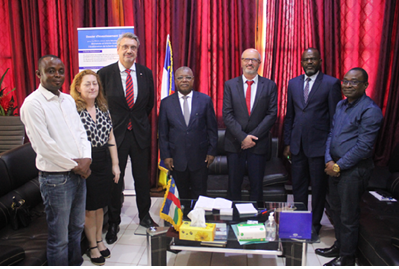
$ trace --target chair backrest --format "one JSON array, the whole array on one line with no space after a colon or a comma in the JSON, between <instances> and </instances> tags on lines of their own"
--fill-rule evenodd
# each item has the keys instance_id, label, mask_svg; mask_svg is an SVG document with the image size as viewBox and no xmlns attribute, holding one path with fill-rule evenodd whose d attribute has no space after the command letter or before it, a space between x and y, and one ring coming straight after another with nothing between
<instances>
[{"instance_id":1,"label":"chair backrest","mask_svg":"<svg viewBox=\"0 0 399 269\"><path fill-rule=\"evenodd\" d=\"M0 116L0 153L7 151L23 144L24 143L25 133L24 126L19 117L15 116Z\"/></svg>"}]
</instances>

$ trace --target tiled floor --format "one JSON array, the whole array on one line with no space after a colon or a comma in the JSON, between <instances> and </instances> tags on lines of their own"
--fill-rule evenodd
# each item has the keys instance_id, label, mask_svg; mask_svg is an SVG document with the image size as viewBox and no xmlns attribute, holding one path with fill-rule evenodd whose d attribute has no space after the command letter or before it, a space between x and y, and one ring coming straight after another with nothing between
<instances>
[{"instance_id":1,"label":"tiled floor","mask_svg":"<svg viewBox=\"0 0 399 269\"><path fill-rule=\"evenodd\" d=\"M133 235L138 226L139 221L135 196L126 196L122 211L122 221L120 225L120 231L118 234L118 242L107 246L111 251L111 258L106 260L105 266L147 266L146 236ZM230 266L245 266L272 265L283 266L285 262L283 258L258 255L229 254L211 253L191 252L183 251L177 254L167 252L168 266ZM334 231L332 225L324 214L322 221L323 226L320 233L321 243L308 244L307 266L320 266L332 259L326 258L314 254L316 248L330 247L335 241ZM163 198L152 198L151 215L156 223L161 223L159 213ZM85 254L83 266L91 266L93 265ZM292 195L288 195L288 201L292 203Z\"/></svg>"}]
</instances>

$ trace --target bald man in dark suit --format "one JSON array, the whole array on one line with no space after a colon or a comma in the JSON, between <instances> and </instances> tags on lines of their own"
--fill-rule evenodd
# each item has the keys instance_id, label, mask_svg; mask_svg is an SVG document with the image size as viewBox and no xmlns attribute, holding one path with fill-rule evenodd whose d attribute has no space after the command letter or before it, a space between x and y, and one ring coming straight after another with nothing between
<instances>
[{"instance_id":1,"label":"bald man in dark suit","mask_svg":"<svg viewBox=\"0 0 399 269\"><path fill-rule=\"evenodd\" d=\"M243 75L225 82L223 102L223 119L226 126L225 142L224 147L227 153L228 169L229 178L228 195L231 200L241 200L241 187L246 168L247 167L250 184L250 200L255 201L263 201L263 179L265 168L266 157L269 150L270 130L276 121L277 115L277 88L274 82L258 75L257 71L261 62L260 55L258 51L254 49L247 49L242 53L241 64L243 71Z\"/></svg>"}]
</instances>

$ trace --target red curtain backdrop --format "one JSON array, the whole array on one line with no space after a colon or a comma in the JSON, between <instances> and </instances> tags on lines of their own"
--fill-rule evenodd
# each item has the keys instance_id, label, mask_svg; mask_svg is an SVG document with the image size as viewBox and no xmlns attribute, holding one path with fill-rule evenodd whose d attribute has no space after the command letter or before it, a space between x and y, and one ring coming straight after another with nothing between
<instances>
[{"instance_id":1,"label":"red curtain backdrop","mask_svg":"<svg viewBox=\"0 0 399 269\"><path fill-rule=\"evenodd\" d=\"M16 101L15 91L10 93L11 90L15 87L14 76L14 72L12 66L12 50L10 34L10 25L8 1L0 1L0 14L2 14L2 18L0 21L0 35L2 38L2 42L0 42L0 78L9 67L7 74L4 78L1 89L5 89L4 94L8 94L1 99L0 103L2 107L7 109L10 101L13 96Z\"/></svg>"},{"instance_id":2,"label":"red curtain backdrop","mask_svg":"<svg viewBox=\"0 0 399 269\"><path fill-rule=\"evenodd\" d=\"M367 92L384 110L385 120L376 149L376 159L381 164L385 164L393 147L398 142L398 113L399 97L397 91L399 84L398 52L399 48L398 21L398 5L397 1L343 0L324 1L320 0L283 0L277 1L255 0L235 0L231 1L213 0L182 1L176 0L33 0L0 0L0 10L4 16L0 24L0 32L3 38L0 55L0 71L10 67L12 76L7 84L17 88L14 94L20 106L24 98L36 88L39 82L35 75L37 60L44 54L58 54L67 66L67 78L63 88L63 92L69 92L69 86L74 76L78 72L77 27L124 26L134 25L141 44L137 61L153 70L157 92L156 108L151 116L152 132L151 181L155 185L157 173L157 113L160 101L159 94L165 50L166 35L170 34L173 50L175 69L183 65L190 66L194 70L196 90L212 96L220 128L223 127L222 116L223 85L225 81L241 74L240 57L243 49L256 46L264 56L263 75L277 82L279 103L278 119L273 130L274 136L281 137L283 120L285 114L286 92L288 80L302 73L300 62L301 53L307 47L312 46L320 49L323 61L322 71L341 79L344 73L352 67L359 66L364 67L370 75L370 85Z\"/></svg>"}]
</instances>

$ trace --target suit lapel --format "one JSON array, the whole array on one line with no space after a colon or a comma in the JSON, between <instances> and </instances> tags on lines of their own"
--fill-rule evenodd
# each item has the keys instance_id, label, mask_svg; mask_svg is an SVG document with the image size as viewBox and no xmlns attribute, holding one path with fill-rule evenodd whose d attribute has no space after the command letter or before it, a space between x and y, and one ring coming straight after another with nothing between
<instances>
[{"instance_id":1,"label":"suit lapel","mask_svg":"<svg viewBox=\"0 0 399 269\"><path fill-rule=\"evenodd\" d=\"M301 75L300 79L299 79L297 87L300 100L301 100L302 108L304 108L306 106L304 98L304 75Z\"/></svg>"},{"instance_id":2,"label":"suit lapel","mask_svg":"<svg viewBox=\"0 0 399 269\"><path fill-rule=\"evenodd\" d=\"M242 110L247 112L247 116L248 115L245 97L244 95L244 91L243 84L242 76L239 76L237 80L236 88L236 92L237 96L239 96L240 103L242 107Z\"/></svg>"},{"instance_id":3,"label":"suit lapel","mask_svg":"<svg viewBox=\"0 0 399 269\"><path fill-rule=\"evenodd\" d=\"M178 120L182 125L186 127L185 121L184 118L182 111L182 110L179 99L178 93L177 91L172 95L173 101L173 106L174 112Z\"/></svg>"},{"instance_id":4,"label":"suit lapel","mask_svg":"<svg viewBox=\"0 0 399 269\"><path fill-rule=\"evenodd\" d=\"M323 77L323 72L322 74L320 70L318 75L319 76L317 76L315 81L309 94L308 99L308 103L306 104L306 107L309 102L309 101L315 94L319 88L321 84Z\"/></svg>"},{"instance_id":5,"label":"suit lapel","mask_svg":"<svg viewBox=\"0 0 399 269\"><path fill-rule=\"evenodd\" d=\"M191 109L190 117L189 126L192 125L193 121L195 120L195 116L197 112L199 106L198 101L199 96L198 92L197 92L193 90L192 92L193 92L192 98Z\"/></svg>"},{"instance_id":6,"label":"suit lapel","mask_svg":"<svg viewBox=\"0 0 399 269\"><path fill-rule=\"evenodd\" d=\"M136 70L137 86L138 87L137 92L137 98L135 103L139 103L141 98L143 97L143 94L141 92L143 88L142 85L144 77L143 78L143 73L139 64L136 63L135 66L136 66ZM134 109L134 106L133 107Z\"/></svg>"},{"instance_id":7,"label":"suit lapel","mask_svg":"<svg viewBox=\"0 0 399 269\"><path fill-rule=\"evenodd\" d=\"M258 76L258 83L257 87L256 94L253 106L251 112L251 116L253 113L253 112L257 106L259 102L260 96L261 96L263 91L264 91L264 82L261 76L259 74Z\"/></svg>"}]
</instances>

